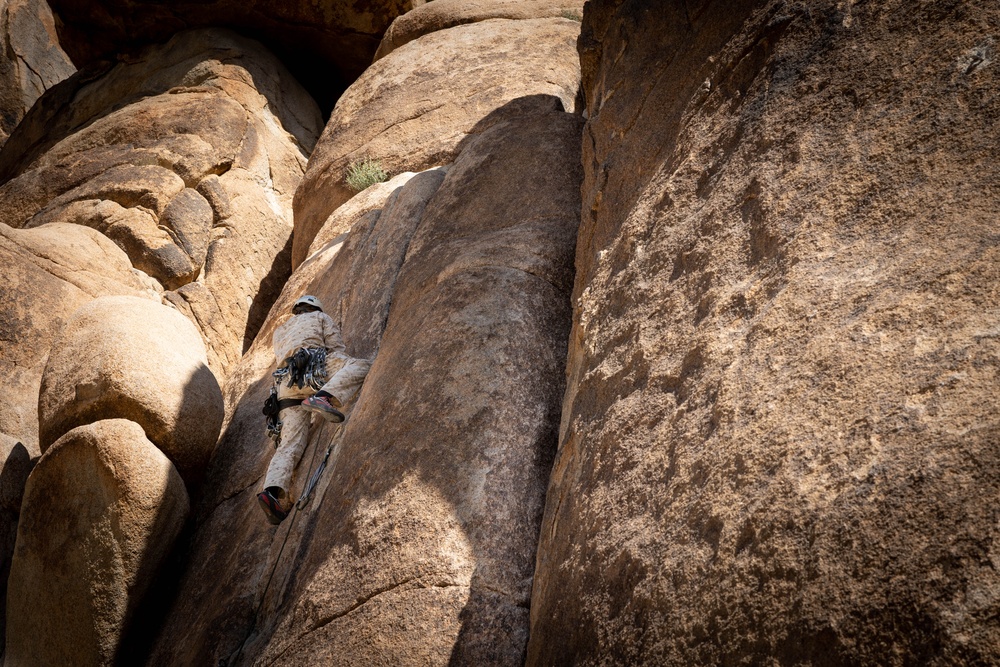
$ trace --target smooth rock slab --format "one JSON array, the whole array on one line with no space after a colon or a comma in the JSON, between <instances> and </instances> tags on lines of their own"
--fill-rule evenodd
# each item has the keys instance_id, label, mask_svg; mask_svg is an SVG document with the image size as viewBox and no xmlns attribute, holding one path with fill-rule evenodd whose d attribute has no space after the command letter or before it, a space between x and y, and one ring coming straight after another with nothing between
<instances>
[{"instance_id":1,"label":"smooth rock slab","mask_svg":"<svg viewBox=\"0 0 1000 667\"><path fill-rule=\"evenodd\" d=\"M520 664L527 639L527 609L538 528L561 395L572 251L577 226L580 118L569 113L527 114L497 124L468 144L424 210L395 284L389 318L374 366L343 435L315 520L321 524L301 551L289 599L263 655L265 661L317 651L328 644L352 646L349 658L364 664L407 660L409 655L426 655L435 664L446 654L455 665ZM428 628L425 640L413 631L424 623ZM365 317L355 301L352 318ZM357 638L377 635L381 641L361 642Z\"/></svg>"},{"instance_id":2,"label":"smooth rock slab","mask_svg":"<svg viewBox=\"0 0 1000 667\"><path fill-rule=\"evenodd\" d=\"M7 596L6 665L113 665L122 634L178 534L190 510L185 485L169 460L145 437L140 425L119 419L98 422L72 430L47 450L31 475L26 489Z\"/></svg>"},{"instance_id":3,"label":"smooth rock slab","mask_svg":"<svg viewBox=\"0 0 1000 667\"><path fill-rule=\"evenodd\" d=\"M382 58L401 46L426 34L465 24L495 19L518 19L565 18L580 21L585 0L436 0L427 4L417 7L395 19L386 31L373 60Z\"/></svg>"},{"instance_id":4,"label":"smooth rock slab","mask_svg":"<svg viewBox=\"0 0 1000 667\"><path fill-rule=\"evenodd\" d=\"M75 427L103 419L120 418L132 420L142 426L148 438L171 459L188 482L199 478L213 451L221 426L224 410L221 388L206 364L205 347L195 326L176 310L154 302L132 297L105 297L90 302L74 313L54 343L43 373L39 401L40 443L43 453L57 439Z\"/></svg>"}]
</instances>

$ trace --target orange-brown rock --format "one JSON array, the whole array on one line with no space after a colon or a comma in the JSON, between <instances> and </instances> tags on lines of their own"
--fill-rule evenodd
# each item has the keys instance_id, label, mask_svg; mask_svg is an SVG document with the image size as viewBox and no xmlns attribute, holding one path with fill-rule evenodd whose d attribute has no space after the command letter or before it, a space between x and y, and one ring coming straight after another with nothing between
<instances>
[{"instance_id":1,"label":"orange-brown rock","mask_svg":"<svg viewBox=\"0 0 1000 667\"><path fill-rule=\"evenodd\" d=\"M4 379L0 386L0 429L31 448L38 449L38 397L42 370L53 341L72 312L94 298L105 295L143 296L159 301L162 288L146 276L134 270L126 254L111 241L95 230L77 225L56 223L33 229L19 230L0 223L0 341L0 373Z\"/></svg>"},{"instance_id":2,"label":"orange-brown rock","mask_svg":"<svg viewBox=\"0 0 1000 667\"><path fill-rule=\"evenodd\" d=\"M1 0L0 5L0 146L4 142L38 97L54 85L73 74L77 70L59 44L52 12L45 0Z\"/></svg>"},{"instance_id":3,"label":"orange-brown rock","mask_svg":"<svg viewBox=\"0 0 1000 667\"><path fill-rule=\"evenodd\" d=\"M288 274L287 250L291 229L291 199L320 126L319 110L278 61L257 43L220 29L186 32L100 75L83 71L44 96L11 137L0 156L0 169L14 178L0 187L0 221L14 227L32 228L55 222L70 222L98 229L126 251L135 267L157 279L170 292L165 296L197 323L209 344L210 364L220 375L241 355Z\"/></svg>"},{"instance_id":4,"label":"orange-brown rock","mask_svg":"<svg viewBox=\"0 0 1000 667\"><path fill-rule=\"evenodd\" d=\"M343 240L331 239L296 270L255 343L226 386L233 412L213 462L187 574L149 663L299 664L305 660L334 664L521 664L527 639L527 606L540 516L557 426L568 319L572 253L579 207L579 117L565 112L508 116L469 142L450 170L415 174L373 215L360 213ZM349 351L362 356L378 350L374 366L344 426L316 426L298 474L299 489L332 443L331 459L311 501L275 530L266 524L254 499L270 453L258 413L273 365L267 339L297 295L316 293L342 321Z\"/></svg>"},{"instance_id":5,"label":"orange-brown rock","mask_svg":"<svg viewBox=\"0 0 1000 667\"><path fill-rule=\"evenodd\" d=\"M532 599L528 664L781 665L995 664L1000 661L1000 530L994 507L1000 485L1000 425L997 414L1000 314L996 307L1000 270L996 223L1000 216L1000 177L993 167L1000 133L1000 76L993 43L1000 7L990 2L809 2L588 2L581 45L589 118L584 140L584 213L577 251L574 320L559 451L549 489Z\"/></svg>"},{"instance_id":6,"label":"orange-brown rock","mask_svg":"<svg viewBox=\"0 0 1000 667\"><path fill-rule=\"evenodd\" d=\"M174 309L143 298L120 296L94 299L74 312L54 342L42 375L38 406L41 452L73 428L103 419L125 418L140 425L149 440L161 449L188 481L200 479L215 447L224 414L223 397L216 378L208 368L204 344L194 324Z\"/></svg>"},{"instance_id":7,"label":"orange-brown rock","mask_svg":"<svg viewBox=\"0 0 1000 667\"><path fill-rule=\"evenodd\" d=\"M378 60L403 45L426 34L465 24L495 19L516 19L565 18L581 21L584 0L434 0L402 15L393 21L384 35L373 59Z\"/></svg>"},{"instance_id":8,"label":"orange-brown rock","mask_svg":"<svg viewBox=\"0 0 1000 667\"><path fill-rule=\"evenodd\" d=\"M390 173L422 170L452 162L470 137L480 133L501 117L493 112L502 108L515 115L532 108L539 113L555 110L574 111L579 87L579 63L574 47L581 23L564 18L524 20L498 20L463 25L421 36L374 63L341 97L309 161L307 172L295 196L295 231L292 254L293 268L303 261L314 237L332 212L354 195L345 180L349 165L362 158L376 159Z\"/></svg>"},{"instance_id":9,"label":"orange-brown rock","mask_svg":"<svg viewBox=\"0 0 1000 667\"><path fill-rule=\"evenodd\" d=\"M6 665L113 665L124 628L142 604L143 596L185 521L190 506L184 484L169 460L145 438L141 427L127 420L106 420L72 430L46 451L30 476L25 493L7 596Z\"/></svg>"}]
</instances>

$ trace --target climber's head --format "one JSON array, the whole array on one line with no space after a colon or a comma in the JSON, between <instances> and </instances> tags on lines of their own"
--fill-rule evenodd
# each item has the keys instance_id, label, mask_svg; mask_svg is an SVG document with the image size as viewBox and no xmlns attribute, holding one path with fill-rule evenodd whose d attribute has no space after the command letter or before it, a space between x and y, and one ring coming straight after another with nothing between
<instances>
[{"instance_id":1,"label":"climber's head","mask_svg":"<svg viewBox=\"0 0 1000 667\"><path fill-rule=\"evenodd\" d=\"M323 311L323 307L322 304L317 297L310 295L305 295L296 300L291 311L296 315L314 311Z\"/></svg>"}]
</instances>

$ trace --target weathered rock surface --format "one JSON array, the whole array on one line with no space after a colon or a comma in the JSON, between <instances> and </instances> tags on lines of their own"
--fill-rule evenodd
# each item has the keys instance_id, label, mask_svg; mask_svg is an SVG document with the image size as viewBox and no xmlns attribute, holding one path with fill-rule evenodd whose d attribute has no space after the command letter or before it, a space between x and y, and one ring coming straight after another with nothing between
<instances>
[{"instance_id":1,"label":"weathered rock surface","mask_svg":"<svg viewBox=\"0 0 1000 667\"><path fill-rule=\"evenodd\" d=\"M75 311L52 346L42 377L38 404L41 452L73 428L102 419L119 418L134 421L143 428L148 438L168 456L186 480L199 478L208 462L219 435L224 413L223 396L217 380L208 368L204 344L195 326L176 310L148 300L126 296L97 298Z\"/></svg>"},{"instance_id":2,"label":"weathered rock surface","mask_svg":"<svg viewBox=\"0 0 1000 667\"><path fill-rule=\"evenodd\" d=\"M0 600L6 600L7 585L15 543L18 522L23 495L28 477L36 462L39 455L37 448L30 450L18 440L0 432ZM6 623L6 609L4 604L0 609L0 636L4 635Z\"/></svg>"},{"instance_id":3,"label":"weathered rock surface","mask_svg":"<svg viewBox=\"0 0 1000 667\"><path fill-rule=\"evenodd\" d=\"M388 172L418 171L452 162L470 136L480 133L502 118L496 111L502 108L514 116L530 108L540 113L553 110L574 111L579 87L579 61L574 48L581 24L568 18L523 20L494 20L455 27L426 35L408 43L372 65L341 97L310 159L308 170L295 196L295 231L292 254L293 268L302 262L317 232L334 210L354 195L345 182L348 165L362 158L377 159Z\"/></svg>"},{"instance_id":4,"label":"weathered rock surface","mask_svg":"<svg viewBox=\"0 0 1000 667\"><path fill-rule=\"evenodd\" d=\"M52 12L45 0L1 0L0 5L0 146L4 143L13 130L40 95L57 83L72 75L76 70L69 58L59 45Z\"/></svg>"},{"instance_id":5,"label":"weathered rock surface","mask_svg":"<svg viewBox=\"0 0 1000 667\"><path fill-rule=\"evenodd\" d=\"M446 174L439 169L414 175L373 214L359 207L353 223L330 221L344 229L297 269L247 356L231 376L226 390L233 412L213 462L185 579L149 663L297 664L304 660L335 664L388 664L393 663L520 664L527 639L527 603L541 509L555 439L569 311L568 293L579 203L579 116L555 112L508 118L472 140ZM270 334L299 293L316 293L342 321L350 352L361 356L381 350L345 427L316 426L297 477L300 489L332 441L335 448L313 499L275 530L266 525L253 499L270 454L258 410L270 384ZM216 539L224 528L230 539Z\"/></svg>"},{"instance_id":6,"label":"weathered rock surface","mask_svg":"<svg viewBox=\"0 0 1000 667\"><path fill-rule=\"evenodd\" d=\"M28 480L7 595L7 637L5 665L113 665L121 636L190 511L184 484L169 460L145 438L141 427L131 421L115 419L98 422L72 430L46 451Z\"/></svg>"},{"instance_id":7,"label":"weathered rock surface","mask_svg":"<svg viewBox=\"0 0 1000 667\"><path fill-rule=\"evenodd\" d=\"M95 230L77 225L58 223L22 231L0 224L0 371L5 381L0 384L0 429L34 449L38 449L38 395L42 372L51 344L72 312L95 297L106 295L129 295L159 300L163 289L146 276L134 270L125 253L112 242Z\"/></svg>"},{"instance_id":8,"label":"weathered rock surface","mask_svg":"<svg viewBox=\"0 0 1000 667\"><path fill-rule=\"evenodd\" d=\"M997 411L1000 316L996 308L1000 269L995 221L1000 217L1000 178L994 168L1000 121L995 40L1000 6L986 2L706 2L688 13L682 3L588 2L581 47L589 116L584 145L584 215L577 251L574 321L560 443L547 500L531 608L530 664L780 664L784 665L995 664L1000 660L1000 535L995 508L1000 488L1000 424Z\"/></svg>"},{"instance_id":9,"label":"weathered rock surface","mask_svg":"<svg viewBox=\"0 0 1000 667\"><path fill-rule=\"evenodd\" d=\"M417 7L394 20L385 33L373 60L382 58L401 46L426 34L465 24L494 19L517 19L564 18L581 21L584 0L436 0L427 4Z\"/></svg>"},{"instance_id":10,"label":"weathered rock surface","mask_svg":"<svg viewBox=\"0 0 1000 667\"><path fill-rule=\"evenodd\" d=\"M13 178L0 189L0 221L13 227L35 227L55 222L70 222L98 229L125 250L134 265L172 291L167 297L198 324L209 343L210 363L220 375L239 358L287 276L292 196L305 167L305 156L318 135L321 122L315 104L273 57L252 41L219 29L188 32L100 75L81 72L43 97L0 152L0 171Z\"/></svg>"},{"instance_id":11,"label":"weathered rock surface","mask_svg":"<svg viewBox=\"0 0 1000 667\"><path fill-rule=\"evenodd\" d=\"M314 0L284 0L280 2L246 2L239 0L188 1L134 0L53 0L52 4L62 19L60 34L64 46L76 63L82 65L151 43L161 42L186 29L214 26L229 27L259 39L291 66L301 80L309 80L319 95L338 93L368 66L383 33L395 17L421 4L425 0L357 0L350 2L318 2Z\"/></svg>"}]
</instances>

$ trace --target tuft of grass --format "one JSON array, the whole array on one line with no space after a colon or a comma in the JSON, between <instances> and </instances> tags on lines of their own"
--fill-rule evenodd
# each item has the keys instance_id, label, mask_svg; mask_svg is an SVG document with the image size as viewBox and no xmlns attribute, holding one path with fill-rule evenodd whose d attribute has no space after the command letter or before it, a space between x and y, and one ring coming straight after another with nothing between
<instances>
[{"instance_id":1,"label":"tuft of grass","mask_svg":"<svg viewBox=\"0 0 1000 667\"><path fill-rule=\"evenodd\" d=\"M582 21L582 17L580 14L573 10L566 9L561 11L561 17L575 21L580 22Z\"/></svg>"},{"instance_id":2,"label":"tuft of grass","mask_svg":"<svg viewBox=\"0 0 1000 667\"><path fill-rule=\"evenodd\" d=\"M389 174L382 166L380 161L376 159L365 158L354 162L348 168L346 178L346 182L349 187L357 193L375 184L389 180Z\"/></svg>"}]
</instances>

